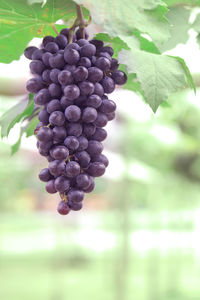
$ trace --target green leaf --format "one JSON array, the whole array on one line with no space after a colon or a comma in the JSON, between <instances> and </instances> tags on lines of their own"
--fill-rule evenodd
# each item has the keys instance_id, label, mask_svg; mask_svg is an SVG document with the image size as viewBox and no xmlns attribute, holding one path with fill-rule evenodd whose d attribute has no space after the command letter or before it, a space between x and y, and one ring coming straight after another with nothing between
<instances>
[{"instance_id":1,"label":"green leaf","mask_svg":"<svg viewBox=\"0 0 200 300\"><path fill-rule=\"evenodd\" d=\"M11 146L11 155L14 155L19 149L21 144L22 134L23 136L23 131L21 131L18 139L16 143Z\"/></svg>"},{"instance_id":2,"label":"green leaf","mask_svg":"<svg viewBox=\"0 0 200 300\"><path fill-rule=\"evenodd\" d=\"M42 37L45 35L55 35L55 33L52 26L57 20L61 19L68 21L75 16L75 3L70 0L48 0L46 4L42 8L41 3L36 3L30 6L28 5L27 0L22 0L18 1L14 0L4 1L6 0L0 0L0 61L4 63L9 63L15 59L19 59L20 55L23 53L24 49L33 37ZM64 27L63 25L55 25L58 30Z\"/></svg>"},{"instance_id":3,"label":"green leaf","mask_svg":"<svg viewBox=\"0 0 200 300\"><path fill-rule=\"evenodd\" d=\"M32 95L27 99L23 100L18 103L3 114L0 119L1 135L2 139L3 137L7 137L10 131L14 126L15 124L19 122L25 117L27 117L31 115L34 107L33 97Z\"/></svg>"},{"instance_id":4,"label":"green leaf","mask_svg":"<svg viewBox=\"0 0 200 300\"><path fill-rule=\"evenodd\" d=\"M26 137L30 137L30 136L34 135L34 131L36 127L36 125L37 125L39 121L37 116L35 116L28 124L25 129Z\"/></svg>"},{"instance_id":5,"label":"green leaf","mask_svg":"<svg viewBox=\"0 0 200 300\"><path fill-rule=\"evenodd\" d=\"M183 68L185 72L186 77L188 85L193 89L195 94L196 94L196 87L194 83L193 78L189 70L189 69L186 64L184 60L180 57L176 57L178 56L174 57L181 63Z\"/></svg>"},{"instance_id":6,"label":"green leaf","mask_svg":"<svg viewBox=\"0 0 200 300\"><path fill-rule=\"evenodd\" d=\"M164 1L169 7L174 6L179 6L177 5L184 6L182 5L189 6L196 6L200 5L200 0L164 0Z\"/></svg>"},{"instance_id":7,"label":"green leaf","mask_svg":"<svg viewBox=\"0 0 200 300\"><path fill-rule=\"evenodd\" d=\"M175 48L177 44L183 43L182 44L186 43L189 37L189 36L188 32L191 26L191 24L189 24L189 20L191 12L190 10L185 8L186 7L174 7L172 8L171 8L167 15L167 17L170 22L173 26L171 26L171 30L170 31L171 35L170 39L163 44L164 45L159 46L159 49L163 52L167 51L167 50Z\"/></svg>"},{"instance_id":8,"label":"green leaf","mask_svg":"<svg viewBox=\"0 0 200 300\"><path fill-rule=\"evenodd\" d=\"M82 4L90 10L92 16L93 22L101 26L102 29L112 37L117 36L129 36L133 33L134 29L147 34L154 40L155 44L165 42L170 37L169 28L169 24L165 16L168 10L166 5L163 1L159 0L140 0L142 1L134 0L123 0L125 1L117 0L98 0L94 1L90 0L76 0L77 4ZM129 48L131 46L128 44Z\"/></svg>"},{"instance_id":9,"label":"green leaf","mask_svg":"<svg viewBox=\"0 0 200 300\"><path fill-rule=\"evenodd\" d=\"M176 58L168 56L160 55L153 54L138 50L132 51L122 50L119 54L119 59L121 63L126 64L127 68L130 73L135 73L139 82L140 82L142 91L143 91L145 101L149 104L153 111L155 112L160 104L169 97L169 95L176 91L182 87L186 84L186 77L185 70L182 64Z\"/></svg>"}]
</instances>

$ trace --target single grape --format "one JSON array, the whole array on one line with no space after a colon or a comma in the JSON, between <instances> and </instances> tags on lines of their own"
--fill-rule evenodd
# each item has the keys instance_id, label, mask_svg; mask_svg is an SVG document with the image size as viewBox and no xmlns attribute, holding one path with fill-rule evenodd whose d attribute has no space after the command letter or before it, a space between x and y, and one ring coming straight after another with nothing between
<instances>
[{"instance_id":1,"label":"single grape","mask_svg":"<svg viewBox=\"0 0 200 300\"><path fill-rule=\"evenodd\" d=\"M89 187L85 188L83 188L83 189L85 193L89 193L93 191L95 187L95 185L94 178L90 176L90 183Z\"/></svg>"},{"instance_id":2,"label":"single grape","mask_svg":"<svg viewBox=\"0 0 200 300\"><path fill-rule=\"evenodd\" d=\"M102 71L106 71L110 68L111 64L110 60L108 58L104 57L100 57L96 60L95 65L95 66L102 70Z\"/></svg>"},{"instance_id":3,"label":"single grape","mask_svg":"<svg viewBox=\"0 0 200 300\"><path fill-rule=\"evenodd\" d=\"M73 136L79 137L82 133L82 125L79 123L72 122L74 123L69 123L67 127L67 129L68 135Z\"/></svg>"},{"instance_id":4,"label":"single grape","mask_svg":"<svg viewBox=\"0 0 200 300\"><path fill-rule=\"evenodd\" d=\"M78 51L74 49L68 49L66 48L64 52L64 58L66 62L67 63L71 65L76 64L79 60L80 56Z\"/></svg>"},{"instance_id":5,"label":"single grape","mask_svg":"<svg viewBox=\"0 0 200 300\"><path fill-rule=\"evenodd\" d=\"M87 57L81 57L78 63L79 66L82 66L87 68L91 67L91 60Z\"/></svg>"},{"instance_id":6,"label":"single grape","mask_svg":"<svg viewBox=\"0 0 200 300\"><path fill-rule=\"evenodd\" d=\"M65 173L67 177L71 178L72 177L76 177L79 173L80 175L80 166L77 162L73 161L71 161L67 163L66 166Z\"/></svg>"},{"instance_id":7,"label":"single grape","mask_svg":"<svg viewBox=\"0 0 200 300\"><path fill-rule=\"evenodd\" d=\"M94 84L94 94L95 94L101 97L104 95L104 90L101 84L97 82L97 83Z\"/></svg>"},{"instance_id":8,"label":"single grape","mask_svg":"<svg viewBox=\"0 0 200 300\"><path fill-rule=\"evenodd\" d=\"M92 82L88 81L81 81L83 82L79 83L79 86L81 95L91 95L94 91L94 84Z\"/></svg>"},{"instance_id":9,"label":"single grape","mask_svg":"<svg viewBox=\"0 0 200 300\"><path fill-rule=\"evenodd\" d=\"M79 211L82 207L82 202L75 202L69 201L67 202L70 209L75 211Z\"/></svg>"},{"instance_id":10,"label":"single grape","mask_svg":"<svg viewBox=\"0 0 200 300\"><path fill-rule=\"evenodd\" d=\"M77 66L73 65L66 64L66 67L65 65L64 70L70 71L72 73L75 71L76 67Z\"/></svg>"},{"instance_id":11,"label":"single grape","mask_svg":"<svg viewBox=\"0 0 200 300\"><path fill-rule=\"evenodd\" d=\"M76 189L72 189L67 193L67 197L68 201L75 202L79 202L83 201L84 197L84 192L81 190Z\"/></svg>"},{"instance_id":12,"label":"single grape","mask_svg":"<svg viewBox=\"0 0 200 300\"><path fill-rule=\"evenodd\" d=\"M95 125L90 123L91 124L84 124L83 127L83 134L88 138L89 138L95 133L96 127Z\"/></svg>"},{"instance_id":13,"label":"single grape","mask_svg":"<svg viewBox=\"0 0 200 300\"><path fill-rule=\"evenodd\" d=\"M42 44L44 47L50 42L54 42L55 38L52 36L45 36L43 39Z\"/></svg>"},{"instance_id":14,"label":"single grape","mask_svg":"<svg viewBox=\"0 0 200 300\"><path fill-rule=\"evenodd\" d=\"M30 69L33 74L37 74L41 75L44 70L45 70L45 66L42 61L38 60L35 60L31 62L30 65Z\"/></svg>"},{"instance_id":15,"label":"single grape","mask_svg":"<svg viewBox=\"0 0 200 300\"><path fill-rule=\"evenodd\" d=\"M82 151L86 149L87 149L88 145L88 141L86 137L82 136L80 136L77 138L79 145L79 147L78 145L77 151Z\"/></svg>"},{"instance_id":16,"label":"single grape","mask_svg":"<svg viewBox=\"0 0 200 300\"><path fill-rule=\"evenodd\" d=\"M90 183L90 179L88 175L83 173L81 174L80 174L76 177L76 181L78 188L82 189L87 188L89 187Z\"/></svg>"},{"instance_id":17,"label":"single grape","mask_svg":"<svg viewBox=\"0 0 200 300\"><path fill-rule=\"evenodd\" d=\"M47 127L41 127L38 132L37 135L38 140L43 142L47 142L52 140L53 138L53 133L51 129Z\"/></svg>"},{"instance_id":18,"label":"single grape","mask_svg":"<svg viewBox=\"0 0 200 300\"><path fill-rule=\"evenodd\" d=\"M122 85L126 83L127 81L127 76L123 71L117 70L113 72L112 75L112 79L114 80L115 84Z\"/></svg>"},{"instance_id":19,"label":"single grape","mask_svg":"<svg viewBox=\"0 0 200 300\"><path fill-rule=\"evenodd\" d=\"M48 89L51 96L51 97L56 98L61 96L62 92L62 91L59 84L52 83L50 84Z\"/></svg>"},{"instance_id":20,"label":"single grape","mask_svg":"<svg viewBox=\"0 0 200 300\"><path fill-rule=\"evenodd\" d=\"M48 125L49 123L49 114L46 109L44 109L40 111L38 115L38 118L40 122L42 122L43 125Z\"/></svg>"},{"instance_id":21,"label":"single grape","mask_svg":"<svg viewBox=\"0 0 200 300\"><path fill-rule=\"evenodd\" d=\"M67 37L68 37L69 29L67 28L65 28L61 30L60 33L61 34Z\"/></svg>"},{"instance_id":22,"label":"single grape","mask_svg":"<svg viewBox=\"0 0 200 300\"><path fill-rule=\"evenodd\" d=\"M32 55L34 52L34 51L38 50L38 48L33 46L29 46L31 47L27 47L24 52L25 57L31 60L32 59Z\"/></svg>"},{"instance_id":23,"label":"single grape","mask_svg":"<svg viewBox=\"0 0 200 300\"><path fill-rule=\"evenodd\" d=\"M103 163L99 162L94 162L90 163L88 168L87 171L88 174L94 177L98 177L102 176L105 172L105 165Z\"/></svg>"},{"instance_id":24,"label":"single grape","mask_svg":"<svg viewBox=\"0 0 200 300\"><path fill-rule=\"evenodd\" d=\"M100 52L99 55L99 57L104 57L108 59L109 59L110 63L112 59L110 55L108 54L110 53L104 52Z\"/></svg>"},{"instance_id":25,"label":"single grape","mask_svg":"<svg viewBox=\"0 0 200 300\"><path fill-rule=\"evenodd\" d=\"M46 108L49 114L50 114L54 111L62 111L62 107L60 101L58 99L54 99L52 100L48 103Z\"/></svg>"},{"instance_id":26,"label":"single grape","mask_svg":"<svg viewBox=\"0 0 200 300\"><path fill-rule=\"evenodd\" d=\"M95 45L96 49L98 49L102 48L104 44L103 43L102 41L98 40L90 40L89 42L94 45Z\"/></svg>"},{"instance_id":27,"label":"single grape","mask_svg":"<svg viewBox=\"0 0 200 300\"><path fill-rule=\"evenodd\" d=\"M56 36L55 41L61 49L63 49L67 46L68 42L68 40L66 36L62 34L60 34Z\"/></svg>"},{"instance_id":28,"label":"single grape","mask_svg":"<svg viewBox=\"0 0 200 300\"><path fill-rule=\"evenodd\" d=\"M111 67L109 68L113 71L117 70L117 69L119 65L118 61L116 60L118 59L112 58L111 63Z\"/></svg>"},{"instance_id":29,"label":"single grape","mask_svg":"<svg viewBox=\"0 0 200 300\"><path fill-rule=\"evenodd\" d=\"M101 112L105 113L105 114L114 112L116 109L116 105L114 101L106 99L103 99L102 102L101 106L100 106L98 111Z\"/></svg>"},{"instance_id":30,"label":"single grape","mask_svg":"<svg viewBox=\"0 0 200 300\"><path fill-rule=\"evenodd\" d=\"M73 136L67 136L64 141L64 144L69 150L74 151L78 149L79 147L79 141L77 137Z\"/></svg>"},{"instance_id":31,"label":"single grape","mask_svg":"<svg viewBox=\"0 0 200 300\"><path fill-rule=\"evenodd\" d=\"M104 77L100 83L101 83L104 89L105 93L112 93L114 91L115 87L115 83L113 79L107 76L105 77Z\"/></svg>"},{"instance_id":32,"label":"single grape","mask_svg":"<svg viewBox=\"0 0 200 300\"><path fill-rule=\"evenodd\" d=\"M77 99L74 100L74 104L80 107L84 105L86 102L87 98L88 97L84 95L80 95Z\"/></svg>"},{"instance_id":33,"label":"single grape","mask_svg":"<svg viewBox=\"0 0 200 300\"><path fill-rule=\"evenodd\" d=\"M77 82L86 80L88 76L88 72L87 68L83 67L84 66L80 66L76 68L76 69L73 73L74 80L77 81Z\"/></svg>"},{"instance_id":34,"label":"single grape","mask_svg":"<svg viewBox=\"0 0 200 300\"><path fill-rule=\"evenodd\" d=\"M42 56L45 52L45 50L43 49L38 49L34 51L31 58L33 60L42 60Z\"/></svg>"},{"instance_id":35,"label":"single grape","mask_svg":"<svg viewBox=\"0 0 200 300\"><path fill-rule=\"evenodd\" d=\"M65 96L62 96L60 100L60 103L64 111L68 106L69 106L73 104L75 102L72 100L67 99Z\"/></svg>"},{"instance_id":36,"label":"single grape","mask_svg":"<svg viewBox=\"0 0 200 300\"><path fill-rule=\"evenodd\" d=\"M110 56L113 56L114 52L112 48L108 46L105 46L101 48L101 52L105 52L109 53Z\"/></svg>"},{"instance_id":37,"label":"single grape","mask_svg":"<svg viewBox=\"0 0 200 300\"><path fill-rule=\"evenodd\" d=\"M106 126L106 125L108 121L107 116L103 113L99 113L98 112L97 117L94 122L94 124L98 127L102 127Z\"/></svg>"},{"instance_id":38,"label":"single grape","mask_svg":"<svg viewBox=\"0 0 200 300\"><path fill-rule=\"evenodd\" d=\"M31 93L36 93L43 88L43 84L39 78L32 78L28 80L26 85L26 89Z\"/></svg>"},{"instance_id":39,"label":"single grape","mask_svg":"<svg viewBox=\"0 0 200 300\"><path fill-rule=\"evenodd\" d=\"M69 85L64 88L64 94L69 100L73 100L78 98L80 95L80 90L78 86L73 84L71 85Z\"/></svg>"},{"instance_id":40,"label":"single grape","mask_svg":"<svg viewBox=\"0 0 200 300\"><path fill-rule=\"evenodd\" d=\"M60 201L57 208L58 213L62 215L67 215L70 211L71 210L66 202L62 201Z\"/></svg>"},{"instance_id":41,"label":"single grape","mask_svg":"<svg viewBox=\"0 0 200 300\"><path fill-rule=\"evenodd\" d=\"M72 49L79 51L80 50L80 46L76 43L71 43L70 45L69 43L65 49L67 50Z\"/></svg>"},{"instance_id":42,"label":"single grape","mask_svg":"<svg viewBox=\"0 0 200 300\"><path fill-rule=\"evenodd\" d=\"M107 133L105 129L101 128L96 128L96 130L92 137L90 137L94 140L98 140L97 141L101 142L106 139L107 135Z\"/></svg>"},{"instance_id":43,"label":"single grape","mask_svg":"<svg viewBox=\"0 0 200 300\"><path fill-rule=\"evenodd\" d=\"M92 82L98 82L102 80L103 76L103 71L100 69L96 67L90 67L88 70L88 80Z\"/></svg>"},{"instance_id":44,"label":"single grape","mask_svg":"<svg viewBox=\"0 0 200 300\"><path fill-rule=\"evenodd\" d=\"M72 105L68 106L65 110L65 115L66 119L70 122L75 122L79 120L81 116L81 111L79 107L75 105Z\"/></svg>"},{"instance_id":45,"label":"single grape","mask_svg":"<svg viewBox=\"0 0 200 300\"><path fill-rule=\"evenodd\" d=\"M69 190L70 186L70 181L64 176L62 175L58 177L55 180L54 185L56 190L61 193L66 192Z\"/></svg>"},{"instance_id":46,"label":"single grape","mask_svg":"<svg viewBox=\"0 0 200 300\"><path fill-rule=\"evenodd\" d=\"M63 55L59 53L58 53L56 54L55 54L51 57L49 59L49 63L52 68L62 69L65 65L65 61Z\"/></svg>"},{"instance_id":47,"label":"single grape","mask_svg":"<svg viewBox=\"0 0 200 300\"><path fill-rule=\"evenodd\" d=\"M109 164L109 162L106 156L102 154L98 154L100 155L96 155L92 157L92 162L99 162L104 164L106 168Z\"/></svg>"},{"instance_id":48,"label":"single grape","mask_svg":"<svg viewBox=\"0 0 200 300\"><path fill-rule=\"evenodd\" d=\"M53 176L57 177L64 174L66 165L64 161L56 160L54 160L50 162L49 165L49 171Z\"/></svg>"},{"instance_id":49,"label":"single grape","mask_svg":"<svg viewBox=\"0 0 200 300\"><path fill-rule=\"evenodd\" d=\"M60 72L58 76L58 80L60 84L65 86L66 85L71 84L73 82L73 78L71 72L66 70L64 70Z\"/></svg>"},{"instance_id":50,"label":"single grape","mask_svg":"<svg viewBox=\"0 0 200 300\"><path fill-rule=\"evenodd\" d=\"M67 135L67 132L65 127L61 126L55 126L53 129L53 138L54 142L59 143L63 142Z\"/></svg>"},{"instance_id":51,"label":"single grape","mask_svg":"<svg viewBox=\"0 0 200 300\"><path fill-rule=\"evenodd\" d=\"M41 170L38 176L39 176L39 179L44 182L47 182L53 178L53 177L50 173L48 168L45 168Z\"/></svg>"},{"instance_id":52,"label":"single grape","mask_svg":"<svg viewBox=\"0 0 200 300\"><path fill-rule=\"evenodd\" d=\"M56 193L57 192L55 188L55 184L54 186L55 180L53 179L51 180L49 180L46 185L46 191L51 194Z\"/></svg>"},{"instance_id":53,"label":"single grape","mask_svg":"<svg viewBox=\"0 0 200 300\"><path fill-rule=\"evenodd\" d=\"M43 88L45 89L41 89L38 93L35 94L34 99L35 104L39 105L43 105L47 103L50 99L50 94L48 90L49 89Z\"/></svg>"},{"instance_id":54,"label":"single grape","mask_svg":"<svg viewBox=\"0 0 200 300\"><path fill-rule=\"evenodd\" d=\"M46 51L52 53L52 54L57 53L59 49L58 45L54 42L49 42L44 46L46 47L44 47Z\"/></svg>"},{"instance_id":55,"label":"single grape","mask_svg":"<svg viewBox=\"0 0 200 300\"><path fill-rule=\"evenodd\" d=\"M108 121L110 121L114 119L115 119L115 112L110 112L112 113L108 113L106 114Z\"/></svg>"},{"instance_id":56,"label":"single grape","mask_svg":"<svg viewBox=\"0 0 200 300\"><path fill-rule=\"evenodd\" d=\"M47 52L43 54L42 57L42 61L46 67L50 67L49 60L53 55L52 53L48 52Z\"/></svg>"},{"instance_id":57,"label":"single grape","mask_svg":"<svg viewBox=\"0 0 200 300\"><path fill-rule=\"evenodd\" d=\"M87 98L86 104L89 106L94 107L92 108L97 108L101 106L102 102L102 98L101 100L100 96L93 94Z\"/></svg>"},{"instance_id":58,"label":"single grape","mask_svg":"<svg viewBox=\"0 0 200 300\"><path fill-rule=\"evenodd\" d=\"M84 39L81 39L77 41L77 44L81 47L82 47L90 42L88 42L88 41Z\"/></svg>"},{"instance_id":59,"label":"single grape","mask_svg":"<svg viewBox=\"0 0 200 300\"><path fill-rule=\"evenodd\" d=\"M87 107L83 110L82 115L82 120L87 123L90 123L95 121L97 117L97 112L95 108L91 107Z\"/></svg>"},{"instance_id":60,"label":"single grape","mask_svg":"<svg viewBox=\"0 0 200 300\"><path fill-rule=\"evenodd\" d=\"M51 70L47 69L43 71L42 75L42 79L44 82L49 84L50 82L51 84L50 71Z\"/></svg>"},{"instance_id":61,"label":"single grape","mask_svg":"<svg viewBox=\"0 0 200 300\"><path fill-rule=\"evenodd\" d=\"M55 126L63 126L65 122L65 117L63 113L64 112L59 111L55 111L51 113L49 119L49 123Z\"/></svg>"},{"instance_id":62,"label":"single grape","mask_svg":"<svg viewBox=\"0 0 200 300\"><path fill-rule=\"evenodd\" d=\"M96 51L96 47L93 45L89 43L88 43L84 45L83 45L80 50L80 54L82 57L86 57L91 58L94 54L95 56Z\"/></svg>"},{"instance_id":63,"label":"single grape","mask_svg":"<svg viewBox=\"0 0 200 300\"><path fill-rule=\"evenodd\" d=\"M69 155L69 151L68 150L65 146L59 145L60 146L55 146L50 150L50 154L54 159L58 160L62 160L66 159Z\"/></svg>"},{"instance_id":64,"label":"single grape","mask_svg":"<svg viewBox=\"0 0 200 300\"><path fill-rule=\"evenodd\" d=\"M76 32L76 36L77 40L79 40L83 38L87 40L89 37L89 36L88 32L86 28L84 28L83 31L83 37L81 31L79 28Z\"/></svg>"},{"instance_id":65,"label":"single grape","mask_svg":"<svg viewBox=\"0 0 200 300\"><path fill-rule=\"evenodd\" d=\"M52 82L57 84L58 82L59 84L58 77L59 73L60 75L60 70L55 68L55 69L50 70L50 78Z\"/></svg>"},{"instance_id":66,"label":"single grape","mask_svg":"<svg viewBox=\"0 0 200 300\"><path fill-rule=\"evenodd\" d=\"M84 168L88 167L88 166L90 162L90 158L89 154L85 151L79 151L81 152L76 152L75 155L78 160L78 162L82 168Z\"/></svg>"},{"instance_id":67,"label":"single grape","mask_svg":"<svg viewBox=\"0 0 200 300\"><path fill-rule=\"evenodd\" d=\"M53 144L53 141L52 140L48 141L47 142L45 141L39 141L39 149L45 151L45 152L49 152L49 151L51 148Z\"/></svg>"},{"instance_id":68,"label":"single grape","mask_svg":"<svg viewBox=\"0 0 200 300\"><path fill-rule=\"evenodd\" d=\"M95 140L90 140L88 143L88 148L86 150L89 154L92 157L96 155L100 155L103 150L103 146L102 143L99 142Z\"/></svg>"}]
</instances>

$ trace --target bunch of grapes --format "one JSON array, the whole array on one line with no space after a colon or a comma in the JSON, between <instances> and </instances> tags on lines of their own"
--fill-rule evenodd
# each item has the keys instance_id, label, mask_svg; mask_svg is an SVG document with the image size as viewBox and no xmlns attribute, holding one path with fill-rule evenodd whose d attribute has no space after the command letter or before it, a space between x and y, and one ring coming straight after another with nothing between
<instances>
[{"instance_id":1,"label":"bunch of grapes","mask_svg":"<svg viewBox=\"0 0 200 300\"><path fill-rule=\"evenodd\" d=\"M46 182L46 191L51 194L59 192L61 199L57 209L60 214L68 214L70 210L81 210L84 197L84 193L88 193L92 192L95 186L94 178L103 175L109 162L106 156L102 154L103 147L102 143L108 135L104 128L108 122L115 118L116 105L113 101L108 99L107 95L113 92L116 85L124 85L127 79L126 74L118 69L118 61L113 57L113 49L108 46L104 46L103 42L95 39L88 41L88 35L85 30L85 39L81 38L80 30L78 29L74 35L72 43L68 43L69 37L69 29L65 28L56 37L48 36L44 37L40 48L32 47L26 48L24 53L27 58L31 60L30 67L31 73L35 75L27 83L27 90L34 94L34 101L36 105L43 106L38 116L40 122L37 126L35 132L37 135L37 146L40 154L46 157L49 163L48 168L42 169L39 175L40 180Z\"/></svg>"}]
</instances>

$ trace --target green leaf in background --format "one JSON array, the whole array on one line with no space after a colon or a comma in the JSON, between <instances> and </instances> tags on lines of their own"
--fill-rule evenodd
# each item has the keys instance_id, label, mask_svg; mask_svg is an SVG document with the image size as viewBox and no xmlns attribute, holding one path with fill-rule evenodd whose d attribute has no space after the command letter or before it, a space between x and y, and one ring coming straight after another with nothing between
<instances>
[{"instance_id":1,"label":"green leaf in background","mask_svg":"<svg viewBox=\"0 0 200 300\"><path fill-rule=\"evenodd\" d=\"M31 116L32 112L33 112L34 104L33 99L33 95L30 95L29 98L26 99L21 101L14 106L12 107L1 116L0 121L1 133L1 137L7 137L11 129L13 128L15 124L19 122L25 117Z\"/></svg>"},{"instance_id":2,"label":"green leaf in background","mask_svg":"<svg viewBox=\"0 0 200 300\"><path fill-rule=\"evenodd\" d=\"M5 0L0 0L0 61L4 63L9 63L13 60L18 59L23 52L27 44L31 41L33 37L42 37L49 34L56 35L52 27L57 20L61 19L68 21L75 16L75 3L70 0L48 0L46 4L42 8L41 3L36 3L32 5L28 5L27 0L22 0L18 1L14 0L4 1ZM64 26L62 25L55 25L58 30Z\"/></svg>"},{"instance_id":3,"label":"green leaf in background","mask_svg":"<svg viewBox=\"0 0 200 300\"><path fill-rule=\"evenodd\" d=\"M169 10L169 11L166 16L172 25L171 30L170 29L171 36L168 41L167 41L162 45L159 46L159 49L163 52L164 52L171 49L176 47L176 45L182 43L182 44L186 43L189 37L189 36L188 32L191 26L189 22L189 20L191 12L190 10L184 7L174 7Z\"/></svg>"},{"instance_id":4,"label":"green leaf in background","mask_svg":"<svg viewBox=\"0 0 200 300\"><path fill-rule=\"evenodd\" d=\"M138 50L132 51L122 50L119 54L119 58L120 62L126 64L127 68L130 73L136 73L137 78L141 85L141 89L143 90L145 100L149 105L155 113L160 104L169 97L169 95L178 90L178 89L186 84L186 75L182 65L176 58L168 56L160 55L153 54Z\"/></svg>"},{"instance_id":5,"label":"green leaf in background","mask_svg":"<svg viewBox=\"0 0 200 300\"><path fill-rule=\"evenodd\" d=\"M23 132L21 131L18 139L16 143L11 146L11 155L14 155L19 149L21 144L21 140L22 138Z\"/></svg>"},{"instance_id":6,"label":"green leaf in background","mask_svg":"<svg viewBox=\"0 0 200 300\"><path fill-rule=\"evenodd\" d=\"M76 3L83 5L90 10L94 23L95 23L101 26L102 30L109 34L111 37L117 36L121 36L121 37L129 35L129 36L133 33L134 29L147 34L154 40L155 44L165 42L170 37L169 28L169 24L165 16L168 10L166 5L163 1L159 0L144 0L140 1L136 0L123 0L125 1L117 0L98 0L94 1L90 0L76 0Z\"/></svg>"},{"instance_id":7,"label":"green leaf in background","mask_svg":"<svg viewBox=\"0 0 200 300\"><path fill-rule=\"evenodd\" d=\"M37 116L36 116L30 121L29 121L28 125L27 125L25 130L26 134L26 137L30 137L30 136L34 135L34 131L36 127L36 125L37 125L39 121Z\"/></svg>"},{"instance_id":8,"label":"green leaf in background","mask_svg":"<svg viewBox=\"0 0 200 300\"><path fill-rule=\"evenodd\" d=\"M200 5L200 0L163 0L167 5L171 7L172 6L196 6Z\"/></svg>"}]
</instances>

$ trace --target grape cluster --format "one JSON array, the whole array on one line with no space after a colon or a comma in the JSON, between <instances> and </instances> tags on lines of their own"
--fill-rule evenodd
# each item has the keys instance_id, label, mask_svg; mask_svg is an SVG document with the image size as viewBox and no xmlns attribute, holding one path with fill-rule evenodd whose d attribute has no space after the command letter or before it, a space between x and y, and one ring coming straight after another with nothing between
<instances>
[{"instance_id":1,"label":"grape cluster","mask_svg":"<svg viewBox=\"0 0 200 300\"><path fill-rule=\"evenodd\" d=\"M46 191L51 194L59 192L61 199L57 209L60 214L68 214L70 210L81 210L84 193L92 192L95 186L94 178L103 175L108 164L108 160L106 156L102 154L103 147L102 143L108 135L104 128L108 121L115 119L116 104L111 100L109 100L106 94L112 93L115 89L115 85L124 85L127 79L126 74L118 69L118 61L113 57L113 49L108 46L104 46L103 42L99 40L87 40L88 35L85 30L85 39L81 38L79 28L74 35L72 43L68 43L68 37L69 31L66 27L56 37L48 36L44 37L40 48L32 47L26 48L24 53L27 58L31 60L30 67L31 73L35 76L27 81L27 90L34 94L34 101L36 105L43 106L38 116L40 122L37 126L35 132L37 135L37 146L40 154L46 157L49 163L48 168L42 169L39 175L40 180L46 182Z\"/></svg>"}]
</instances>

